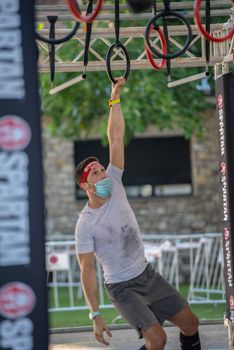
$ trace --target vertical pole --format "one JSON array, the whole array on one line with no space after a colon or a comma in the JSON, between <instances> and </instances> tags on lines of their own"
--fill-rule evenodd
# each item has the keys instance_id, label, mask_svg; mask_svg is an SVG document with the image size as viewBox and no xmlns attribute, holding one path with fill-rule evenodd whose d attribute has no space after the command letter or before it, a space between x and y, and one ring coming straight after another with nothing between
<instances>
[{"instance_id":1,"label":"vertical pole","mask_svg":"<svg viewBox=\"0 0 234 350\"><path fill-rule=\"evenodd\" d=\"M217 119L219 138L219 144L220 164L219 168L220 174L220 179L222 210L221 214L223 227L223 239L224 261L224 276L226 293L227 311L225 315L225 324L228 328L229 338L229 349L234 350L234 286L233 281L234 265L234 216L233 212L234 208L234 97L234 73L228 73L223 75L216 80Z\"/></svg>"},{"instance_id":2,"label":"vertical pole","mask_svg":"<svg viewBox=\"0 0 234 350\"><path fill-rule=\"evenodd\" d=\"M44 203L43 188L40 113L40 107L37 76L37 61L38 55L34 32L34 1L16 0L5 0L0 2L0 144L0 349L12 349L43 350L48 349L48 332L45 251Z\"/></svg>"}]
</instances>

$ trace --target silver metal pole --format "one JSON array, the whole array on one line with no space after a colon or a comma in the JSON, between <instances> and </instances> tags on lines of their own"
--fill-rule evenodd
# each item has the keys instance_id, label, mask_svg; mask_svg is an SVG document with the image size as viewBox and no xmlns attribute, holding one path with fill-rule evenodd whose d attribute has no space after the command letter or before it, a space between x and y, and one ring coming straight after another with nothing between
<instances>
[{"instance_id":1,"label":"silver metal pole","mask_svg":"<svg viewBox=\"0 0 234 350\"><path fill-rule=\"evenodd\" d=\"M56 94L57 93L75 84L80 82L85 79L84 78L83 75L81 75L68 81L54 88L53 88L49 91L50 95Z\"/></svg>"},{"instance_id":2,"label":"silver metal pole","mask_svg":"<svg viewBox=\"0 0 234 350\"><path fill-rule=\"evenodd\" d=\"M208 74L207 72L203 72L192 76L187 76L189 77L184 78L174 81L168 83L167 86L170 88L185 84L186 83L187 83L198 80L204 78L208 76Z\"/></svg>"}]
</instances>

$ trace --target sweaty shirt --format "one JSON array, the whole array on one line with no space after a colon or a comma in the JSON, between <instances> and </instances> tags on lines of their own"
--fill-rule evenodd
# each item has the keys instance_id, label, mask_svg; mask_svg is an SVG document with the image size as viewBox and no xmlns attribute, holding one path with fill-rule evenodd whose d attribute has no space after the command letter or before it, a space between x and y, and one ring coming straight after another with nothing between
<instances>
[{"instance_id":1,"label":"sweaty shirt","mask_svg":"<svg viewBox=\"0 0 234 350\"><path fill-rule=\"evenodd\" d=\"M99 208L95 209L91 208L87 204L81 212L78 219L75 232L76 242L76 254L93 252L101 264L103 269L106 284L121 282L134 278L143 272L147 264L144 253L144 248L139 227L134 214L128 202L124 187L121 180L123 171L109 163L106 173L112 179L112 190L110 198Z\"/></svg>"}]
</instances>

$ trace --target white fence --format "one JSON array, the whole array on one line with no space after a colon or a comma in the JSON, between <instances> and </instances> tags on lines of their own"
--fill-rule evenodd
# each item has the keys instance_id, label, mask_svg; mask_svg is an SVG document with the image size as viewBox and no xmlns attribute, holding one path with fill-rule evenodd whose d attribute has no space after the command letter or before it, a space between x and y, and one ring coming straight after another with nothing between
<instances>
[{"instance_id":1,"label":"white fence","mask_svg":"<svg viewBox=\"0 0 234 350\"><path fill-rule=\"evenodd\" d=\"M193 303L199 304L204 303L225 303L225 296L223 276L223 262L222 235L219 233L207 233L203 234L177 235L175 234L144 234L143 239L145 247L145 253L147 258L159 271L164 276L179 290L185 283L189 285L187 299L191 305ZM80 280L80 272L76 257L74 240L61 240L59 241L50 241L46 243L46 248L48 279L48 287L52 289L53 301L53 305L49 307L49 311L59 311L80 310L89 309L84 300L82 288ZM106 299L101 268L96 262L96 268L99 285L99 298L100 308L113 308L112 304ZM66 293L67 304L61 301L64 290Z\"/></svg>"}]
</instances>

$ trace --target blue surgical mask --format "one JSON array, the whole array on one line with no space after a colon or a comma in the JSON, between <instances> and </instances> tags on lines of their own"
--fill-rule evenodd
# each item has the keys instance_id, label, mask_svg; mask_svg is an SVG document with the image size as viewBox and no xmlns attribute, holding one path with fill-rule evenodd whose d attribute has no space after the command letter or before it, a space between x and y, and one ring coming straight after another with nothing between
<instances>
[{"instance_id":1,"label":"blue surgical mask","mask_svg":"<svg viewBox=\"0 0 234 350\"><path fill-rule=\"evenodd\" d=\"M94 184L94 185L96 189L95 195L96 195L102 198L108 198L111 193L112 188L112 184L111 179L107 177L100 181Z\"/></svg>"}]
</instances>

